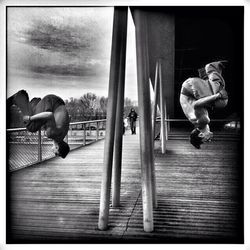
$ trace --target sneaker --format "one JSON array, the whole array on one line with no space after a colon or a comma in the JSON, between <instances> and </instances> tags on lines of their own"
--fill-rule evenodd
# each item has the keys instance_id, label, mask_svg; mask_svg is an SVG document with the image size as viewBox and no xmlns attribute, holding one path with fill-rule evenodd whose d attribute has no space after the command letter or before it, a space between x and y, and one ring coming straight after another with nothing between
<instances>
[{"instance_id":1,"label":"sneaker","mask_svg":"<svg viewBox=\"0 0 250 250\"><path fill-rule=\"evenodd\" d=\"M229 62L226 60L220 60L222 61L218 61L218 64L223 68L225 68L227 63Z\"/></svg>"},{"instance_id":2,"label":"sneaker","mask_svg":"<svg viewBox=\"0 0 250 250\"><path fill-rule=\"evenodd\" d=\"M29 97L26 91L25 90L21 90L19 91L14 95L13 96L13 103L17 105L18 107L19 105L19 103L27 102L29 101Z\"/></svg>"},{"instance_id":3,"label":"sneaker","mask_svg":"<svg viewBox=\"0 0 250 250\"><path fill-rule=\"evenodd\" d=\"M220 98L223 99L228 99L228 95L226 90L224 89L223 89L218 93L220 94Z\"/></svg>"},{"instance_id":4,"label":"sneaker","mask_svg":"<svg viewBox=\"0 0 250 250\"><path fill-rule=\"evenodd\" d=\"M219 61L217 61L209 63L205 66L205 70L207 74L209 74L214 71L219 72L221 75L222 73L223 68L224 70L226 63L229 61L223 60Z\"/></svg>"}]
</instances>

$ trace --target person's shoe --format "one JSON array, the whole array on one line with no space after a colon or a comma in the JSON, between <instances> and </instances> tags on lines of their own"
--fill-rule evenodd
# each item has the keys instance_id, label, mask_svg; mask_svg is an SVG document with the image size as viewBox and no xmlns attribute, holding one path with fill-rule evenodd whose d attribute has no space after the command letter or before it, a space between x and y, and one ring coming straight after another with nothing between
<instances>
[{"instance_id":1,"label":"person's shoe","mask_svg":"<svg viewBox=\"0 0 250 250\"><path fill-rule=\"evenodd\" d=\"M218 93L220 94L220 98L223 99L228 99L228 95L226 90L224 89L223 89Z\"/></svg>"},{"instance_id":2,"label":"person's shoe","mask_svg":"<svg viewBox=\"0 0 250 250\"><path fill-rule=\"evenodd\" d=\"M226 60L220 60L222 61L218 61L219 65L223 68L225 68L228 63L228 61Z\"/></svg>"},{"instance_id":3,"label":"person's shoe","mask_svg":"<svg viewBox=\"0 0 250 250\"><path fill-rule=\"evenodd\" d=\"M13 104L17 105L18 106L22 105L23 103L27 103L29 101L29 97L26 91L25 90L21 90L19 91L11 97L13 102Z\"/></svg>"},{"instance_id":4,"label":"person's shoe","mask_svg":"<svg viewBox=\"0 0 250 250\"><path fill-rule=\"evenodd\" d=\"M221 74L223 69L225 68L227 62L228 64L228 61L224 60L219 60L221 61L217 61L209 63L205 66L205 70L207 74L209 74L214 71L219 72Z\"/></svg>"}]
</instances>

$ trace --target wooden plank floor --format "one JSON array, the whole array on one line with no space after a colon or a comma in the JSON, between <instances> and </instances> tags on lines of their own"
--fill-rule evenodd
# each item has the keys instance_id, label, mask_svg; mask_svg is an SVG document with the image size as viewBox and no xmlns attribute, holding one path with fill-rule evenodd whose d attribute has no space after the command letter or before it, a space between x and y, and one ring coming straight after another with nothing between
<instances>
[{"instance_id":1,"label":"wooden plank floor","mask_svg":"<svg viewBox=\"0 0 250 250\"><path fill-rule=\"evenodd\" d=\"M139 139L138 135L130 135L128 131L124 138L123 162L121 200L121 208L110 208L110 222L108 231L101 231L97 229L104 140L73 151L64 160L56 158L38 165L10 173L8 184L9 191L7 195L8 212L7 243L86 243L133 242L144 243L148 242L161 243L242 243L243 239L242 182L242 172L238 149L239 141L217 141L204 145L201 150L196 150L185 140L169 140L167 144L167 154L162 155L160 151L160 141L155 141L157 188L159 206L154 211L154 221L155 229L153 233L144 233L142 223L142 213Z\"/></svg>"}]
</instances>

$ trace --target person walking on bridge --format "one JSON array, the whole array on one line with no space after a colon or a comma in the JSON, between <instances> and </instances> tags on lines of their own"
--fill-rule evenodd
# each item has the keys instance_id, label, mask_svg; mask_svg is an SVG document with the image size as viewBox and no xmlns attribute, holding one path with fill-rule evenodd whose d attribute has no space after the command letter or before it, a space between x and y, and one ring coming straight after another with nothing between
<instances>
[{"instance_id":1,"label":"person walking on bridge","mask_svg":"<svg viewBox=\"0 0 250 250\"><path fill-rule=\"evenodd\" d=\"M202 143L210 141L212 138L213 134L210 130L209 125L210 121L209 117L208 108L223 108L227 105L228 101L228 97L227 93L225 89L225 82L222 76L222 71L225 67L225 63L228 61L219 61L215 62L209 63L204 67L206 68L199 69L199 77L188 78L182 85L180 97L180 104L187 119L194 125L195 129L191 132L190 137L190 143L199 150Z\"/></svg>"},{"instance_id":2,"label":"person walking on bridge","mask_svg":"<svg viewBox=\"0 0 250 250\"><path fill-rule=\"evenodd\" d=\"M68 132L70 119L64 101L60 97L51 94L47 95L43 98L33 98L29 103L29 96L25 90L20 90L14 95L7 99L7 106L16 105L21 110L23 117L23 121L26 127L29 132L35 132L43 128L46 132L47 137L53 140L52 152L53 151L55 155L64 158L66 157L70 149L68 144L63 141Z\"/></svg>"},{"instance_id":3,"label":"person walking on bridge","mask_svg":"<svg viewBox=\"0 0 250 250\"><path fill-rule=\"evenodd\" d=\"M130 120L130 124L131 132L132 134L136 134L136 124L137 116L138 116L134 108L131 108L131 110L128 116L129 120Z\"/></svg>"}]
</instances>

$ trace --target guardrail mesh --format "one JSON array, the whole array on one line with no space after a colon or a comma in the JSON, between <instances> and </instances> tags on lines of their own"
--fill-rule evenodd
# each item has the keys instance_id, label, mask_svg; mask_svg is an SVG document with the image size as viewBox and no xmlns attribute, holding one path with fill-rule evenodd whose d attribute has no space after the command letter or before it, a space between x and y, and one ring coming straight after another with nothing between
<instances>
[{"instance_id":1,"label":"guardrail mesh","mask_svg":"<svg viewBox=\"0 0 250 250\"><path fill-rule=\"evenodd\" d=\"M38 133L31 133L27 131L18 131L16 132L8 132L7 134L8 150L7 149L8 155L8 161L9 169L11 170L15 170L36 163L38 160Z\"/></svg>"},{"instance_id":2,"label":"guardrail mesh","mask_svg":"<svg viewBox=\"0 0 250 250\"><path fill-rule=\"evenodd\" d=\"M47 137L44 131L33 133L29 132L25 129L8 129L7 132L7 162L9 171L13 171L32 165L41 161L49 159L55 157L55 156L51 149L53 145L53 141ZM71 150L89 144L93 142L104 138L106 125L106 120L100 120L96 121L92 121L73 123L70 124L70 128L68 134L65 138L69 145ZM39 157L39 151L41 155Z\"/></svg>"},{"instance_id":3,"label":"guardrail mesh","mask_svg":"<svg viewBox=\"0 0 250 250\"><path fill-rule=\"evenodd\" d=\"M24 129L9 129L7 132L7 147L8 169L11 171L17 170L24 167L29 166L44 160L54 157L54 155L51 149L53 143L51 139L47 138L45 132L41 130L41 137L39 141L39 132L35 133L31 133ZM105 137L106 120L97 120L99 121L78 122L70 124L70 128L65 139L68 143L70 147L70 150L89 144ZM170 119L166 121L166 128L170 137L168 138L183 139L187 139L193 126L186 120L180 119ZM236 121L225 123L224 119L221 121L217 120L210 124L211 130L214 132L215 138L226 139L230 134L231 138L233 135L237 136L241 129L240 122ZM160 130L160 121L157 119L155 131L155 138L158 137ZM41 157L39 157L39 152L41 152ZM42 144L39 144L40 140Z\"/></svg>"}]
</instances>

